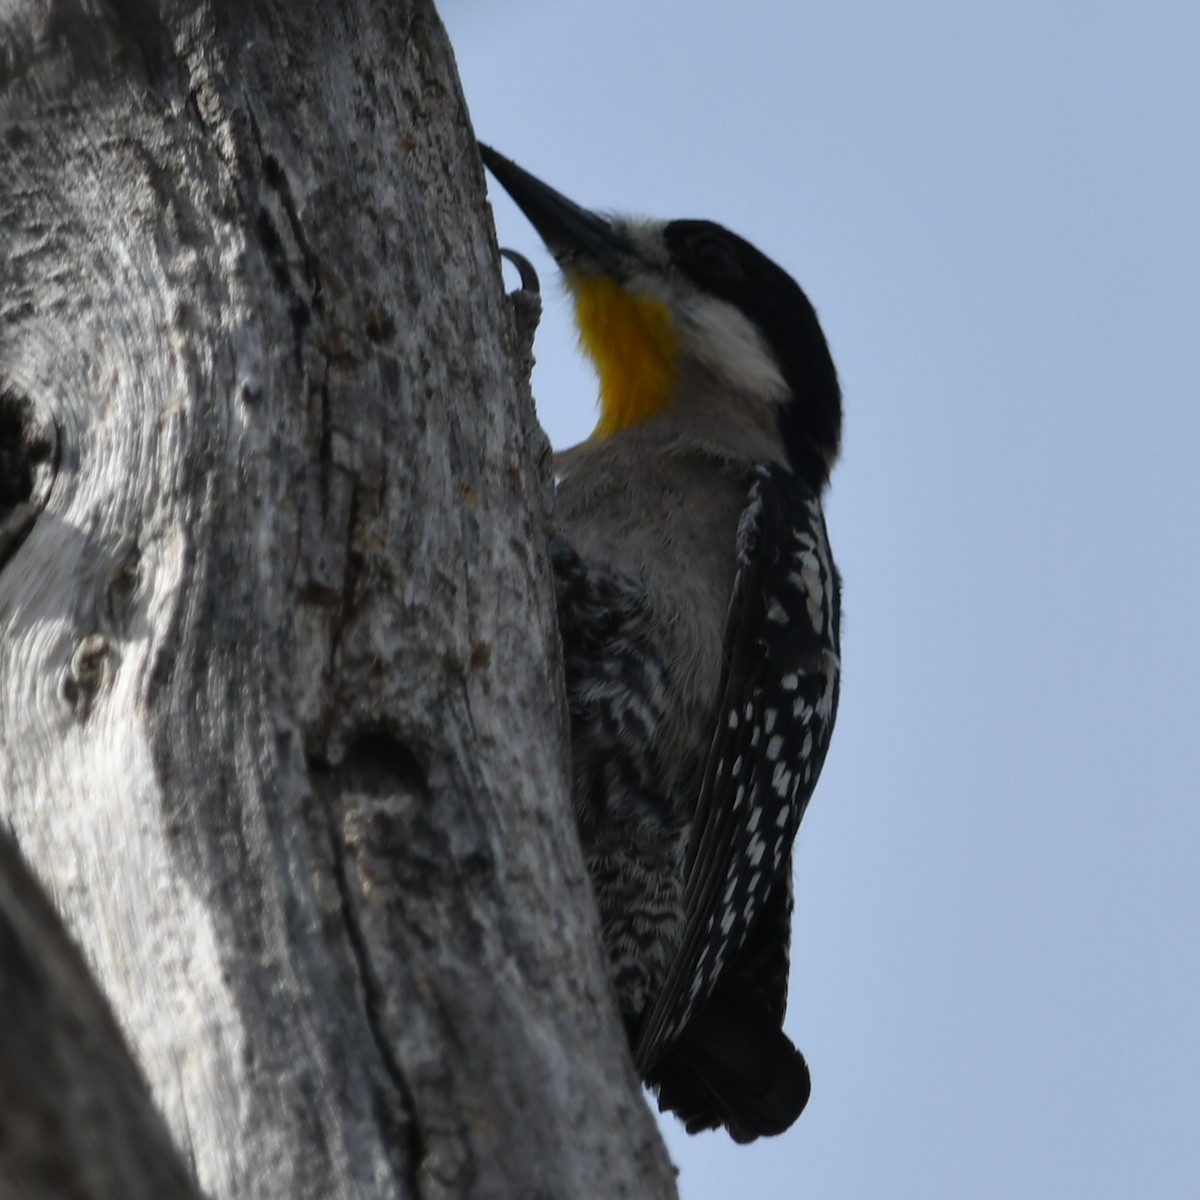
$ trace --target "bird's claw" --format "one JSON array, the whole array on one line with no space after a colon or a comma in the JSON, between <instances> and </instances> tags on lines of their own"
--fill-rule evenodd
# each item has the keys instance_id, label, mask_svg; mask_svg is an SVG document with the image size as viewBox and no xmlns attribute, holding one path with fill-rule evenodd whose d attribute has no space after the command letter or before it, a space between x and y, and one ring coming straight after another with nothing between
<instances>
[{"instance_id":1,"label":"bird's claw","mask_svg":"<svg viewBox=\"0 0 1200 1200\"><path fill-rule=\"evenodd\" d=\"M524 256L516 251L501 247L499 252L501 256L511 262L518 269L521 287L521 291L540 296L540 282L535 269L530 261Z\"/></svg>"},{"instance_id":2,"label":"bird's claw","mask_svg":"<svg viewBox=\"0 0 1200 1200\"><path fill-rule=\"evenodd\" d=\"M526 380L530 377L534 361L533 342L542 309L538 276L531 262L518 252L501 247L500 254L514 264L520 276L520 287L508 296L512 305L517 339L518 362Z\"/></svg>"}]
</instances>

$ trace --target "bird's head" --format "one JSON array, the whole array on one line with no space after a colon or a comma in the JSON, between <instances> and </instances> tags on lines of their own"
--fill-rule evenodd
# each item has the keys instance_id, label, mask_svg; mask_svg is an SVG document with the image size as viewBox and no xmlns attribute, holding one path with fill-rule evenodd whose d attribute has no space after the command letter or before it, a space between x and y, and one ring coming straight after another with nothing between
<instances>
[{"instance_id":1,"label":"bird's head","mask_svg":"<svg viewBox=\"0 0 1200 1200\"><path fill-rule=\"evenodd\" d=\"M573 299L581 343L600 379L600 418L593 438L605 438L658 416L699 390L709 395L714 389L753 407L778 430L789 464L818 488L826 481L840 443L841 401L836 371L814 309L803 291L785 271L743 239L714 222L699 220L652 221L605 216L583 209L490 148L481 146L483 161L535 227L560 266Z\"/></svg>"}]
</instances>

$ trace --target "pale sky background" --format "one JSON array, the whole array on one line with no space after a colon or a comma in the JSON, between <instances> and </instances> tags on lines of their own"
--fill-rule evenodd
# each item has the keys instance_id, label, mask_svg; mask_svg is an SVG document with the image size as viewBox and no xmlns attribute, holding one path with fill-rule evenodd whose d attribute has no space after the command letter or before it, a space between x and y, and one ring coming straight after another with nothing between
<instances>
[{"instance_id":1,"label":"pale sky background","mask_svg":"<svg viewBox=\"0 0 1200 1200\"><path fill-rule=\"evenodd\" d=\"M808 1110L788 1135L743 1149L720 1133L689 1139L670 1118L663 1122L685 1200L774 1196L866 1200L1200 1199L1200 653L1200 5L1194 0L893 4L830 0L742 4L637 0L442 0L478 135L582 204L661 217L713 217L747 237L795 274L818 308L844 383L847 436L826 512L845 583L844 694L830 758L799 836L789 1032L808 1056L815 1086ZM547 299L533 388L556 446L580 440L593 424L595 384L575 349L567 307L534 231L492 187L501 240L535 260Z\"/></svg>"}]
</instances>

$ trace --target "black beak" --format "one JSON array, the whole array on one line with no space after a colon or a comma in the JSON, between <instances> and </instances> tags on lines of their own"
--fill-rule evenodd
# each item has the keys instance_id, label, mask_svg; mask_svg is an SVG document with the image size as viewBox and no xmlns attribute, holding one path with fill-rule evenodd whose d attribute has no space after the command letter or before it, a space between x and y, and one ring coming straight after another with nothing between
<instances>
[{"instance_id":1,"label":"black beak","mask_svg":"<svg viewBox=\"0 0 1200 1200\"><path fill-rule=\"evenodd\" d=\"M530 221L564 271L591 274L599 273L619 279L632 251L628 242L615 232L609 221L577 205L486 145L480 143L479 148L484 163Z\"/></svg>"}]
</instances>

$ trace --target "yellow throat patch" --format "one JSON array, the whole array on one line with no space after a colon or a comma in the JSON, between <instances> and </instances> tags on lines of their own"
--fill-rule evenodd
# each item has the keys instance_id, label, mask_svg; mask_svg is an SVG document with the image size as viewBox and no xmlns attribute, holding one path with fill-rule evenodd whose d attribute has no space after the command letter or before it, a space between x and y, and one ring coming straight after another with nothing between
<instances>
[{"instance_id":1,"label":"yellow throat patch","mask_svg":"<svg viewBox=\"0 0 1200 1200\"><path fill-rule=\"evenodd\" d=\"M580 344L597 369L600 385L600 418L591 438L602 439L647 420L661 412L669 403L675 380L675 355L677 337L665 302L633 296L608 277L586 277L566 280L574 300Z\"/></svg>"}]
</instances>

